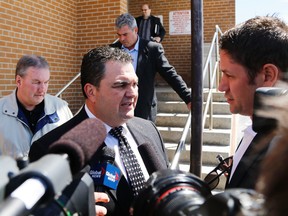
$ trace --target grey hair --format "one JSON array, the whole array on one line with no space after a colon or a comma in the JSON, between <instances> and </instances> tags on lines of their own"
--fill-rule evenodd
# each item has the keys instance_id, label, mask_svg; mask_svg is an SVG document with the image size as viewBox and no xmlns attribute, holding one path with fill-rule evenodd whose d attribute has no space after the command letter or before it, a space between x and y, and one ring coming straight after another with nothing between
<instances>
[{"instance_id":1,"label":"grey hair","mask_svg":"<svg viewBox=\"0 0 288 216\"><path fill-rule=\"evenodd\" d=\"M33 55L25 55L20 58L16 66L15 76L19 75L20 76L22 77L26 75L26 72L29 67L41 68L45 68L49 69L49 65L47 61L43 57L32 54Z\"/></svg>"},{"instance_id":2,"label":"grey hair","mask_svg":"<svg viewBox=\"0 0 288 216\"><path fill-rule=\"evenodd\" d=\"M117 29L122 28L122 27L127 25L130 29L134 29L137 28L137 24L136 20L132 15L128 13L123 13L125 14L122 14L118 17L117 18L115 24Z\"/></svg>"}]
</instances>

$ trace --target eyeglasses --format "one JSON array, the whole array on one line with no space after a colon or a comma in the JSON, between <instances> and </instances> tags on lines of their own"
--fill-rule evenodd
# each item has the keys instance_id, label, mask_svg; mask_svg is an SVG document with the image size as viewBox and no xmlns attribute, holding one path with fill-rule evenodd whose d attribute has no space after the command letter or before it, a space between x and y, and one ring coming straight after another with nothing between
<instances>
[{"instance_id":1,"label":"eyeglasses","mask_svg":"<svg viewBox=\"0 0 288 216\"><path fill-rule=\"evenodd\" d=\"M218 185L220 181L220 176L223 174L227 175L230 171L233 159L233 157L231 156L224 159L223 158L221 155L217 155L217 157L216 157L220 163L209 173L207 175L204 179L204 180L209 186L211 190L215 189Z\"/></svg>"}]
</instances>

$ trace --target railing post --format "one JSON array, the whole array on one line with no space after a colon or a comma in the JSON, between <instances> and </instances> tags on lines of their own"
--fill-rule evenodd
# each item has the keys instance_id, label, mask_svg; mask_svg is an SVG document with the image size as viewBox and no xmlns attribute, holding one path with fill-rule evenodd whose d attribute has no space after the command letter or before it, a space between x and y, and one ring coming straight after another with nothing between
<instances>
[{"instance_id":1,"label":"railing post","mask_svg":"<svg viewBox=\"0 0 288 216\"><path fill-rule=\"evenodd\" d=\"M192 77L191 75L192 80L191 84L192 92L192 106L191 135L191 139L190 162L190 172L200 177L201 176L202 158L202 144L203 140L202 127L202 117L203 95L203 77L202 79L203 65L202 66L203 57L203 4L202 0L193 0L191 3L192 10L191 11L191 31L192 43L191 47L192 61Z\"/></svg>"},{"instance_id":2,"label":"railing post","mask_svg":"<svg viewBox=\"0 0 288 216\"><path fill-rule=\"evenodd\" d=\"M218 25L216 25L216 31L217 35L216 33L215 44L215 50L216 62L219 62L220 58L219 51L219 42L218 44L219 38L219 33L222 34ZM218 65L216 75L216 91L218 91L218 88L220 80L221 75L220 71L219 64Z\"/></svg>"},{"instance_id":3,"label":"railing post","mask_svg":"<svg viewBox=\"0 0 288 216\"><path fill-rule=\"evenodd\" d=\"M212 60L210 60L209 67L209 92L211 92L211 95L209 103L209 130L212 130L213 128L213 98L212 94L213 84L213 69ZM212 56L209 58L212 59ZM204 120L205 122L205 119Z\"/></svg>"}]
</instances>

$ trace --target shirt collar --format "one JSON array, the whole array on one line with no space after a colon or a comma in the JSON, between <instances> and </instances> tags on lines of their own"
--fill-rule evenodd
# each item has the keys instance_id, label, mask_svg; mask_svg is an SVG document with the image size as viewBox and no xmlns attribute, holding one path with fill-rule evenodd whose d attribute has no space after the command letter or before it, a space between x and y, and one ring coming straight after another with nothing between
<instances>
[{"instance_id":1,"label":"shirt collar","mask_svg":"<svg viewBox=\"0 0 288 216\"><path fill-rule=\"evenodd\" d=\"M97 118L89 109L85 103L84 107L87 114L89 118ZM112 128L112 127L103 122L104 125L106 129L107 135L109 132ZM122 125L124 129L123 131L124 135L126 134L128 129L126 123L125 123Z\"/></svg>"},{"instance_id":2,"label":"shirt collar","mask_svg":"<svg viewBox=\"0 0 288 216\"><path fill-rule=\"evenodd\" d=\"M129 53L130 52L137 51L138 53L139 47L139 36L137 36L137 41L133 49L131 50L127 49L129 48L124 47L124 45L121 46L121 50L122 49L127 52Z\"/></svg>"}]
</instances>

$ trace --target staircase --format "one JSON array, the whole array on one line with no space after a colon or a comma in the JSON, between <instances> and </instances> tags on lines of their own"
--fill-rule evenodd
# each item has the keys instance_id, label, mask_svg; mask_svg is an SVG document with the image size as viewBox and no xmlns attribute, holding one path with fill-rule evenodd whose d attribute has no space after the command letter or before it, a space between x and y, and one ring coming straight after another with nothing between
<instances>
[{"instance_id":1,"label":"staircase","mask_svg":"<svg viewBox=\"0 0 288 216\"><path fill-rule=\"evenodd\" d=\"M232 116L229 110L229 106L222 93L218 92L215 90L213 94L213 129L209 130L207 119L205 125L203 132L202 161L202 174L201 178L203 179L209 171L211 171L218 163L216 159L217 154L221 154L224 158L228 157L230 149L230 144L231 124ZM159 87L156 89L158 101L158 112L156 121L156 125L163 138L169 159L170 163L174 156L177 145L181 137L184 125L185 125L189 113L186 105L170 87ZM190 143L191 129L186 140L186 150L182 152L179 163L180 170L189 171L190 165ZM217 188L221 191L224 187L225 179L224 175ZM204 96L204 104L206 99L205 89L203 90Z\"/></svg>"}]
</instances>

